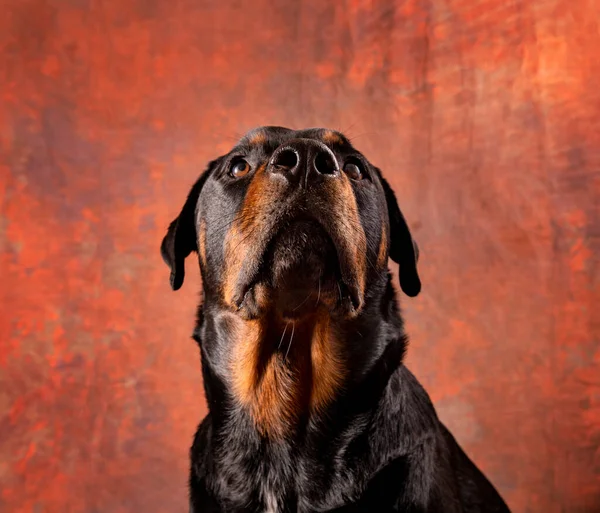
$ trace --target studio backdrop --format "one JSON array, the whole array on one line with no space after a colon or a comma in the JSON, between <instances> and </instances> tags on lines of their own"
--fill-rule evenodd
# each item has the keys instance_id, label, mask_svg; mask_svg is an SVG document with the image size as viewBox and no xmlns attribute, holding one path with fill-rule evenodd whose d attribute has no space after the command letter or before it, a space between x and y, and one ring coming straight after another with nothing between
<instances>
[{"instance_id":1,"label":"studio backdrop","mask_svg":"<svg viewBox=\"0 0 600 513\"><path fill-rule=\"evenodd\" d=\"M0 509L4 513L110 513L186 511L188 450L197 424L205 413L198 348L191 338L201 279L192 258L187 262L188 280L179 292L169 290L169 273L159 254L160 241L207 161L227 151L244 132L257 125L324 126L343 131L388 176L421 250L422 295L414 299L400 297L411 341L406 362L432 396L439 415L517 513L597 513L600 509L600 367L598 289L600 162L600 4L595 0L373 0L369 1L277 0L4 0L0 17Z\"/></svg>"}]
</instances>

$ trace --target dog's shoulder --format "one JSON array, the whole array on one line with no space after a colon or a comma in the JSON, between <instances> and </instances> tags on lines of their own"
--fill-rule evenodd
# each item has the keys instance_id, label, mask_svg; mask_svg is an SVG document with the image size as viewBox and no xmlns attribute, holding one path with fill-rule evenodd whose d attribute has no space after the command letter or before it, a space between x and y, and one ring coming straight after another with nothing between
<instances>
[{"instance_id":1,"label":"dog's shoulder","mask_svg":"<svg viewBox=\"0 0 600 513\"><path fill-rule=\"evenodd\" d=\"M427 505L424 511L449 513L453 511L508 513L509 509L491 483L469 458L448 429L439 419L428 393L413 374L402 364L391 378L384 398L385 402L379 413L385 421L377 438L385 443L384 450L396 451L396 457L379 474L379 480L387 483L405 481L406 485L401 487L403 495L400 499L411 505Z\"/></svg>"},{"instance_id":2,"label":"dog's shoulder","mask_svg":"<svg viewBox=\"0 0 600 513\"><path fill-rule=\"evenodd\" d=\"M383 394L374 419L376 428L380 432L382 437L389 445L389 450L395 450L405 453L415 446L440 436L439 421L435 409L427 392L414 375L405 365L401 364L391 376Z\"/></svg>"},{"instance_id":3,"label":"dog's shoulder","mask_svg":"<svg viewBox=\"0 0 600 513\"><path fill-rule=\"evenodd\" d=\"M451 468L448 449L441 425L429 395L419 381L407 367L401 364L391 377L376 416L374 425L373 452L379 459L382 465L373 481L376 490L383 483L393 489L399 490L400 494L398 498L401 505L419 506L426 508L436 496L443 496L450 500L457 495L455 483L447 481L451 473ZM448 512L454 511L451 506L444 510Z\"/></svg>"}]
</instances>

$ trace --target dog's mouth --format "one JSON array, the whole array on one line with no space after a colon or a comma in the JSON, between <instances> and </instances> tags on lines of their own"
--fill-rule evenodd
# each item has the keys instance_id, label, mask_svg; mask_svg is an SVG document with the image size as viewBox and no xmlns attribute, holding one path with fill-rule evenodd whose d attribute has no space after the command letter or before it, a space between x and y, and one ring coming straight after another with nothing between
<instances>
[{"instance_id":1,"label":"dog's mouth","mask_svg":"<svg viewBox=\"0 0 600 513\"><path fill-rule=\"evenodd\" d=\"M347 315L353 315L360 307L362 300L356 278L351 271L353 266L349 261L344 249L336 245L325 226L316 220L308 217L301 217L282 225L265 246L257 272L243 288L243 299L238 306L241 311L245 309L254 314L263 307L262 303L266 302L284 318L293 319L308 315L323 306L333 311L339 311Z\"/></svg>"}]
</instances>

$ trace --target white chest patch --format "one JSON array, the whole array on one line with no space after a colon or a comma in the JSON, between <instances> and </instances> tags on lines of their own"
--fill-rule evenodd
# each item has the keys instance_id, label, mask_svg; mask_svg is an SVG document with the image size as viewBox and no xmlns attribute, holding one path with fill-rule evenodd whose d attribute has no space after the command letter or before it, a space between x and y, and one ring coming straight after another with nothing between
<instances>
[{"instance_id":1,"label":"white chest patch","mask_svg":"<svg viewBox=\"0 0 600 513\"><path fill-rule=\"evenodd\" d=\"M272 491L265 486L263 489L263 498L265 505L265 513L279 513L278 503L278 499L276 495Z\"/></svg>"}]
</instances>

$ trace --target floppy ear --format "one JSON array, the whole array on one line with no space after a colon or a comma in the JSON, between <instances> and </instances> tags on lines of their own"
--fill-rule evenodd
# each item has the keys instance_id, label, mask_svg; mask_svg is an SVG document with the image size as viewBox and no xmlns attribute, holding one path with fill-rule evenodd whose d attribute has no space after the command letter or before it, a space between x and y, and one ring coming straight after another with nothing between
<instances>
[{"instance_id":1,"label":"floppy ear","mask_svg":"<svg viewBox=\"0 0 600 513\"><path fill-rule=\"evenodd\" d=\"M192 187L189 193L185 203L178 217L173 220L170 224L167 233L162 242L161 247L161 254L164 261L169 266L171 271L170 278L170 285L173 290L178 290L181 286L184 280L185 272L184 260L193 251L197 251L196 219L195 219L197 202L202 188L210 172L216 161L212 161L209 165L208 169L203 173Z\"/></svg>"},{"instance_id":2,"label":"floppy ear","mask_svg":"<svg viewBox=\"0 0 600 513\"><path fill-rule=\"evenodd\" d=\"M409 228L403 215L399 208L395 195L388 182L382 177L380 172L380 179L385 194L390 226L390 242L389 255L392 260L399 264L399 279L401 288L406 295L410 297L414 297L418 295L421 289L421 284L417 269L417 262L419 255L418 247L411 235Z\"/></svg>"}]
</instances>

